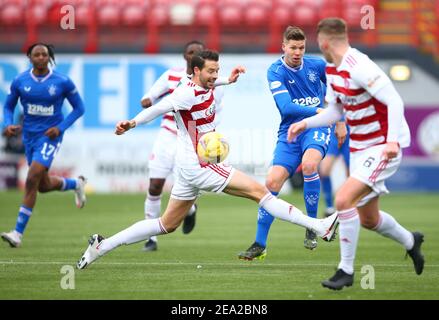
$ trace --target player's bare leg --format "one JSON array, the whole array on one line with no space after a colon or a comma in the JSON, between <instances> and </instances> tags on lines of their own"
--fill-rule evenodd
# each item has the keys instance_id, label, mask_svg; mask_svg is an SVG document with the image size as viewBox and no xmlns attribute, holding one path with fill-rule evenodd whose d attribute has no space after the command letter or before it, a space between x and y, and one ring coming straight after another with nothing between
<instances>
[{"instance_id":1,"label":"player's bare leg","mask_svg":"<svg viewBox=\"0 0 439 320\"><path fill-rule=\"evenodd\" d=\"M333 206L333 199L331 182L330 177L332 169L335 163L336 157L327 154L324 159L320 163L319 168L319 172L325 197L326 207L324 212L324 216L326 217L336 212Z\"/></svg>"},{"instance_id":2,"label":"player's bare leg","mask_svg":"<svg viewBox=\"0 0 439 320\"><path fill-rule=\"evenodd\" d=\"M32 211L35 205L37 197L39 184L47 169L47 168L37 162L33 161L30 166L26 179L25 184L25 190L22 205L20 206L15 229L9 232L5 232L1 233L1 238L8 243L9 243L10 247L16 248L21 246L22 242L23 233L32 214Z\"/></svg>"},{"instance_id":3,"label":"player's bare leg","mask_svg":"<svg viewBox=\"0 0 439 320\"><path fill-rule=\"evenodd\" d=\"M54 176L50 176L47 169L43 172L43 174L38 187L38 190L40 193L44 193L56 190L61 190L63 183L63 182L62 178Z\"/></svg>"},{"instance_id":4,"label":"player's bare leg","mask_svg":"<svg viewBox=\"0 0 439 320\"><path fill-rule=\"evenodd\" d=\"M171 197L165 212L161 218L142 220L106 239L102 236L98 234L92 235L89 241L89 246L80 259L77 264L77 268L83 269L105 254L122 245L127 245L142 241L156 235L166 234L175 231L184 219L188 210L196 200L178 200Z\"/></svg>"},{"instance_id":5,"label":"player's bare leg","mask_svg":"<svg viewBox=\"0 0 439 320\"><path fill-rule=\"evenodd\" d=\"M37 162L33 161L30 167L26 178L25 185L25 191L23 201L23 205L29 208L33 208L35 205L39 186L42 179L47 170L46 167Z\"/></svg>"}]
</instances>

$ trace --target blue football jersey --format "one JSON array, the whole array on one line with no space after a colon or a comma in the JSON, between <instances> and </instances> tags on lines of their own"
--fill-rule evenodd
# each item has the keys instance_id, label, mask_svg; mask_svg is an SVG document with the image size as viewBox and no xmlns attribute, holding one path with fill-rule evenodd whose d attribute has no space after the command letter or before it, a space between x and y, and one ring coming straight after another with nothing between
<instances>
[{"instance_id":1,"label":"blue football jersey","mask_svg":"<svg viewBox=\"0 0 439 320\"><path fill-rule=\"evenodd\" d=\"M51 69L46 76L40 77L35 76L30 69L17 76L13 81L5 103L4 118L4 125L7 126L13 124L13 111L19 98L23 108L24 115L23 124L23 136L25 140L36 135L42 134L49 128L56 126L63 132L78 118L84 113L84 107L81 99L74 84L70 78ZM74 109L65 120L62 110L62 105L66 97Z\"/></svg>"},{"instance_id":2,"label":"blue football jersey","mask_svg":"<svg viewBox=\"0 0 439 320\"><path fill-rule=\"evenodd\" d=\"M300 67L296 68L288 66L282 57L272 64L267 72L268 83L277 107L281 115L281 121L278 133L279 140L286 141L286 137L289 126L293 123L316 114L316 109L324 106L325 85L326 85L325 67L326 63L323 59L317 57L303 56L303 62Z\"/></svg>"}]
</instances>

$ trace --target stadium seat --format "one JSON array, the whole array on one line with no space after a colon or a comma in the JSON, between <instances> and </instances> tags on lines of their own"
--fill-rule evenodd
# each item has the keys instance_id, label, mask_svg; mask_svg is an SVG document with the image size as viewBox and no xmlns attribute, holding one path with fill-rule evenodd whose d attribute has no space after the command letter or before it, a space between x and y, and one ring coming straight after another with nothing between
<instances>
[{"instance_id":1,"label":"stadium seat","mask_svg":"<svg viewBox=\"0 0 439 320\"><path fill-rule=\"evenodd\" d=\"M309 6L307 4L303 3L298 3L298 5L293 12L293 18L292 22L294 25L303 27L304 26L311 26L316 24L318 19L317 11L315 7Z\"/></svg>"},{"instance_id":2,"label":"stadium seat","mask_svg":"<svg viewBox=\"0 0 439 320\"><path fill-rule=\"evenodd\" d=\"M148 15L147 20L148 18L148 24L156 25L161 26L159 25L164 25L168 22L169 14L168 6L166 5L160 4L162 5L157 5L152 8L152 9L148 11Z\"/></svg>"},{"instance_id":3,"label":"stadium seat","mask_svg":"<svg viewBox=\"0 0 439 320\"><path fill-rule=\"evenodd\" d=\"M99 25L104 26L115 26L119 25L120 21L120 9L119 2L112 0L101 0L96 2L96 7L97 21Z\"/></svg>"},{"instance_id":4,"label":"stadium seat","mask_svg":"<svg viewBox=\"0 0 439 320\"><path fill-rule=\"evenodd\" d=\"M206 5L199 6L196 11L195 16L195 24L202 26L208 26L214 23L217 23L216 18L216 11L213 5L208 4L204 4Z\"/></svg>"},{"instance_id":5,"label":"stadium seat","mask_svg":"<svg viewBox=\"0 0 439 320\"><path fill-rule=\"evenodd\" d=\"M219 18L221 25L228 27L237 27L241 25L242 21L242 11L240 7L232 5L228 5L223 7L222 8L219 12Z\"/></svg>"},{"instance_id":6,"label":"stadium seat","mask_svg":"<svg viewBox=\"0 0 439 320\"><path fill-rule=\"evenodd\" d=\"M285 9L281 7L277 7L273 10L272 14L272 18L271 16L272 23L275 23L279 25L280 26L286 26L293 23L292 22L291 11L289 10L285 10Z\"/></svg>"},{"instance_id":7,"label":"stadium seat","mask_svg":"<svg viewBox=\"0 0 439 320\"><path fill-rule=\"evenodd\" d=\"M9 1L11 2L6 2L0 9L0 21L1 21L0 25L11 26L17 26L23 24L25 19L24 18L24 13L25 9L23 5L17 1Z\"/></svg>"},{"instance_id":8,"label":"stadium seat","mask_svg":"<svg viewBox=\"0 0 439 320\"><path fill-rule=\"evenodd\" d=\"M245 4L245 8L244 13L245 24L250 27L262 27L267 30L267 26L269 17L269 12L271 12L271 7L269 2L258 0L250 0Z\"/></svg>"},{"instance_id":9,"label":"stadium seat","mask_svg":"<svg viewBox=\"0 0 439 320\"><path fill-rule=\"evenodd\" d=\"M170 21L172 25L191 25L194 23L195 11L195 3L192 1L183 1L181 0L174 3L170 4L169 9L169 13Z\"/></svg>"},{"instance_id":10,"label":"stadium seat","mask_svg":"<svg viewBox=\"0 0 439 320\"><path fill-rule=\"evenodd\" d=\"M75 23L79 26L89 26L93 18L93 11L90 5L86 4L81 4L77 6L75 6Z\"/></svg>"},{"instance_id":11,"label":"stadium seat","mask_svg":"<svg viewBox=\"0 0 439 320\"><path fill-rule=\"evenodd\" d=\"M322 0L322 3L319 10L318 11L319 19L322 19L330 17L339 17L342 15L341 8L342 6L339 0Z\"/></svg>"},{"instance_id":12,"label":"stadium seat","mask_svg":"<svg viewBox=\"0 0 439 320\"><path fill-rule=\"evenodd\" d=\"M29 12L35 24L41 24L45 22L47 18L48 13L48 9L46 5L34 5L27 9Z\"/></svg>"},{"instance_id":13,"label":"stadium seat","mask_svg":"<svg viewBox=\"0 0 439 320\"><path fill-rule=\"evenodd\" d=\"M148 6L148 2L143 0L130 0L125 2L123 7L121 16L122 24L126 26L141 26L146 24L146 17Z\"/></svg>"}]
</instances>

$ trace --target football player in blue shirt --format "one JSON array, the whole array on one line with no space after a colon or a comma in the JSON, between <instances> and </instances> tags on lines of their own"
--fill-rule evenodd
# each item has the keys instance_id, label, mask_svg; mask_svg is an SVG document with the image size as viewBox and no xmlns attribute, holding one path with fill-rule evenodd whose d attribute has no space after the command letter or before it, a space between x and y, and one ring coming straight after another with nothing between
<instances>
[{"instance_id":1,"label":"football player in blue shirt","mask_svg":"<svg viewBox=\"0 0 439 320\"><path fill-rule=\"evenodd\" d=\"M322 59L317 57L304 56L306 38L304 33L300 28L289 26L283 34L283 44L282 46L285 55L272 64L268 70L267 75L269 86L281 116L281 121L278 133L278 139L271 168L266 179L266 185L273 195L277 196L286 180L296 171L297 167L301 164L304 177L304 197L307 214L312 217L316 218L320 192L320 178L317 170L320 162L326 153L330 137L330 127L325 127L308 130L303 133L291 145L287 140L287 133L289 125L304 118L312 116L318 113L324 105L324 97L326 80L325 71L326 62ZM264 259L266 255L266 243L270 227L274 219L261 207L258 213L257 233L255 241L246 251L239 253L238 257L245 260ZM317 247L317 238L315 232L307 229L304 244L305 248L312 250Z\"/></svg>"},{"instance_id":2,"label":"football player in blue shirt","mask_svg":"<svg viewBox=\"0 0 439 320\"><path fill-rule=\"evenodd\" d=\"M84 189L86 180L82 175L75 179L68 179L49 175L49 170L53 160L60 148L64 133L76 120L84 114L84 104L73 82L68 77L49 68L49 63L53 64L55 60L53 46L41 43L37 43L29 47L27 54L33 67L17 76L13 81L10 88L10 92L6 99L4 107L4 135L9 136L14 136L22 130L26 156L29 168L25 184L25 194L18 215L15 229L10 232L1 234L2 239L8 242L11 247L20 247L22 240L22 236L36 202L38 192L44 193L56 190L65 191L74 189L76 204L81 209L86 201ZM13 113L19 98L23 107L24 117L22 126L13 124ZM65 119L62 110L62 106L65 98L73 106L73 110Z\"/></svg>"}]
</instances>

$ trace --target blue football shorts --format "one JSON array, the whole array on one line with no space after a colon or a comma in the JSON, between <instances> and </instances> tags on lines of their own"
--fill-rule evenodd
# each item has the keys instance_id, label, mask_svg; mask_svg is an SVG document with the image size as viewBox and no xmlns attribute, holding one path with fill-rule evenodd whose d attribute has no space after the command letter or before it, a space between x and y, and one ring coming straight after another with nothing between
<instances>
[{"instance_id":1,"label":"blue football shorts","mask_svg":"<svg viewBox=\"0 0 439 320\"><path fill-rule=\"evenodd\" d=\"M331 129L327 127L323 127L317 128L308 129L298 136L296 140L291 143L288 142L283 139L278 140L274 153L272 165L278 165L284 167L290 175L294 174L297 168L301 163L304 152L310 148L318 150L324 159L327 152L330 139L330 135Z\"/></svg>"},{"instance_id":2,"label":"blue football shorts","mask_svg":"<svg viewBox=\"0 0 439 320\"><path fill-rule=\"evenodd\" d=\"M33 160L41 164L49 169L61 145L62 141L63 135L61 135L54 139L51 139L43 134L42 136L37 136L24 142L26 158L29 166L30 166Z\"/></svg>"}]
</instances>

